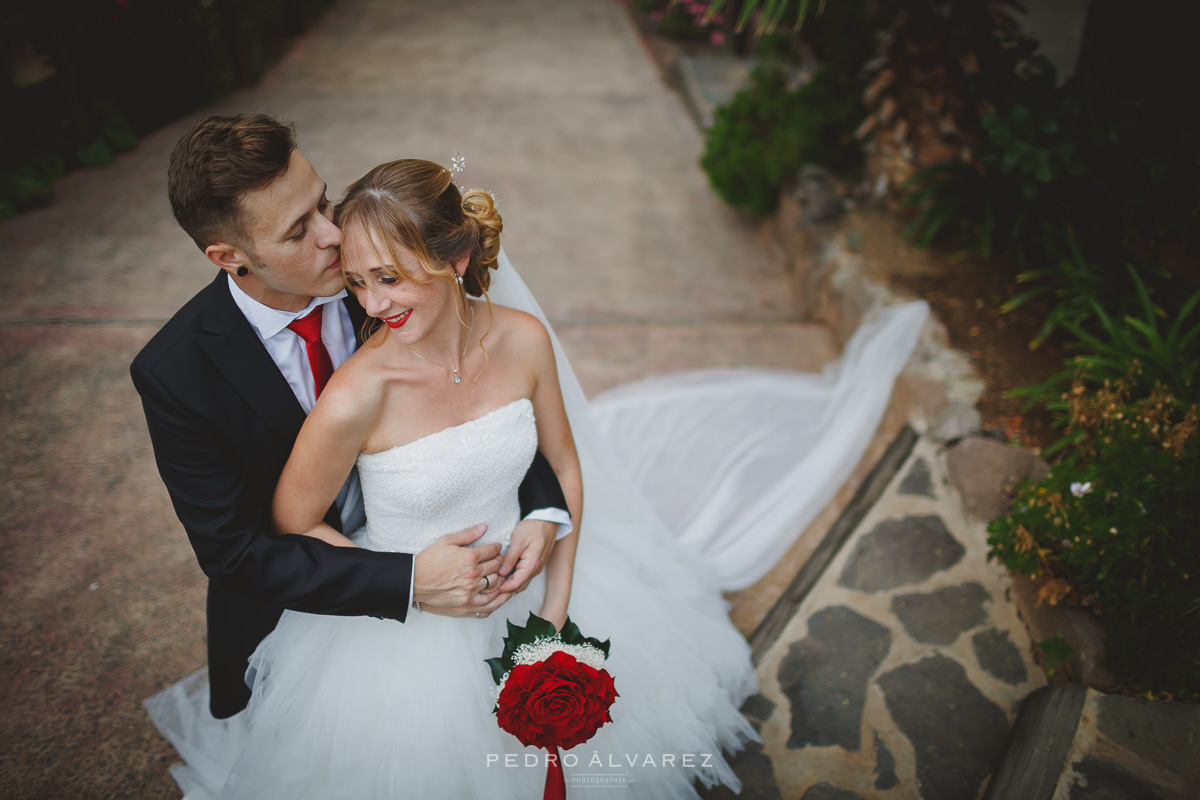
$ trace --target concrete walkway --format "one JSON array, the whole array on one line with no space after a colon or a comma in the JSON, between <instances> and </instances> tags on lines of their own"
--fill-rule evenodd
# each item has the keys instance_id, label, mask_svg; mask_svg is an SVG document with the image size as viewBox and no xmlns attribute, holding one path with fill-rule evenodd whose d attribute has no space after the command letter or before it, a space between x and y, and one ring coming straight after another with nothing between
<instances>
[{"instance_id":1,"label":"concrete walkway","mask_svg":"<svg viewBox=\"0 0 1200 800\"><path fill-rule=\"evenodd\" d=\"M0 431L0 603L0 780L5 798L176 797L165 766L178 759L147 722L140 700L204 664L204 582L155 470L139 405L126 367L143 342L214 272L169 216L164 169L171 145L204 113L262 110L297 122L302 148L337 195L349 182L382 160L417 155L447 163L457 151L467 155L466 183L494 190L506 219L506 249L552 317L589 393L649 374L701 366L752 365L813 369L834 356L834 341L824 328L801 324L783 259L711 193L697 163L702 141L678 98L663 86L623 8L611 0L472 2L342 0L258 87L156 132L111 167L80 171L58 182L54 205L0 224Z\"/></svg>"}]
</instances>

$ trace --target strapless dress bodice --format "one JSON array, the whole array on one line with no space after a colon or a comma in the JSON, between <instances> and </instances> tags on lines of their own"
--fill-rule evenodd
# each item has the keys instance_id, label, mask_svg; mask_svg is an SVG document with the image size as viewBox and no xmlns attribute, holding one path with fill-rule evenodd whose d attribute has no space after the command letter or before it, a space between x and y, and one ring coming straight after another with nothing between
<instances>
[{"instance_id":1,"label":"strapless dress bodice","mask_svg":"<svg viewBox=\"0 0 1200 800\"><path fill-rule=\"evenodd\" d=\"M500 542L507 545L520 514L517 492L537 449L537 434L532 403L523 397L475 419L439 431L409 443L376 453L360 454L357 462L367 520L366 528L355 537L358 544L369 549L417 553L442 536L484 522L489 529L479 543Z\"/></svg>"}]
</instances>

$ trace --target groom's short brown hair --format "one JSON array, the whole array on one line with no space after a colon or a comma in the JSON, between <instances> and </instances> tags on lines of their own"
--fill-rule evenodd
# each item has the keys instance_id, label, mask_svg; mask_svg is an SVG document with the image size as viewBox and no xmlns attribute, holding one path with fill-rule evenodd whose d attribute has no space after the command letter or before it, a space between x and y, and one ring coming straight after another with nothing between
<instances>
[{"instance_id":1,"label":"groom's short brown hair","mask_svg":"<svg viewBox=\"0 0 1200 800\"><path fill-rule=\"evenodd\" d=\"M226 241L248 249L240 197L248 192L264 188L287 170L291 154L296 147L294 125L283 123L265 114L228 116L210 116L202 120L176 144L171 154L168 167L168 192L174 217L202 251L215 241Z\"/></svg>"}]
</instances>

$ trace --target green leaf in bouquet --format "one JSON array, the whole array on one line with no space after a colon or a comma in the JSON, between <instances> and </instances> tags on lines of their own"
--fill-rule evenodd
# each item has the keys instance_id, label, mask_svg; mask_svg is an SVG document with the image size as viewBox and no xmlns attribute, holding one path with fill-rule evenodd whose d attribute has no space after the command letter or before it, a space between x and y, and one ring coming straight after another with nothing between
<instances>
[{"instance_id":1,"label":"green leaf in bouquet","mask_svg":"<svg viewBox=\"0 0 1200 800\"><path fill-rule=\"evenodd\" d=\"M566 643L573 644L578 644L584 642L584 637L576 624L572 621L568 615L560 632L561 639Z\"/></svg>"},{"instance_id":2,"label":"green leaf in bouquet","mask_svg":"<svg viewBox=\"0 0 1200 800\"><path fill-rule=\"evenodd\" d=\"M510 671L512 662L506 663L503 657L496 657L494 658L486 659L485 662L490 668L493 680L496 685L500 684L506 672Z\"/></svg>"},{"instance_id":3,"label":"green leaf in bouquet","mask_svg":"<svg viewBox=\"0 0 1200 800\"><path fill-rule=\"evenodd\" d=\"M542 638L552 638L556 635L557 631L552 623L530 612L524 630L523 643L535 641Z\"/></svg>"},{"instance_id":4,"label":"green leaf in bouquet","mask_svg":"<svg viewBox=\"0 0 1200 800\"><path fill-rule=\"evenodd\" d=\"M568 616L560 633L562 641L569 644L586 645L590 645L600 650L607 660L609 655L610 645L610 640L601 641L595 638L583 636L577 625L572 622Z\"/></svg>"}]
</instances>

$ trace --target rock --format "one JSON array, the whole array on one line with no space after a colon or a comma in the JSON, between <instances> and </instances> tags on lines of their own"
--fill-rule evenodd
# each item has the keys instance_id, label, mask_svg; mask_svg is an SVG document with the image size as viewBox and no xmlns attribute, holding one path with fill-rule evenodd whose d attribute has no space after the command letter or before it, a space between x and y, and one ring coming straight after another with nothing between
<instances>
[{"instance_id":1,"label":"rock","mask_svg":"<svg viewBox=\"0 0 1200 800\"><path fill-rule=\"evenodd\" d=\"M1098 731L1110 740L1158 768L1178 776L1181 782L1200 788L1200 768L1195 757L1200 750L1200 706L1178 703L1155 702L1139 698L1099 695L1096 702L1099 707Z\"/></svg>"},{"instance_id":2,"label":"rock","mask_svg":"<svg viewBox=\"0 0 1200 800\"><path fill-rule=\"evenodd\" d=\"M886 628L843 606L833 606L816 611L808 620L808 637L791 645L778 670L779 687L791 702L791 734L786 745L790 748L837 745L849 751L859 751L861 744L860 726L869 681L887 654L891 643L891 634Z\"/></svg>"},{"instance_id":3,"label":"rock","mask_svg":"<svg viewBox=\"0 0 1200 800\"><path fill-rule=\"evenodd\" d=\"M980 412L972 405L959 401L952 401L945 407L940 416L935 422L930 433L931 437L940 442L952 442L972 435L980 431L982 424L982 417Z\"/></svg>"},{"instance_id":4,"label":"rock","mask_svg":"<svg viewBox=\"0 0 1200 800\"><path fill-rule=\"evenodd\" d=\"M745 701L741 708L741 712L757 727L770 718L774 712L776 707L774 703L760 693L752 696Z\"/></svg>"},{"instance_id":5,"label":"rock","mask_svg":"<svg viewBox=\"0 0 1200 800\"><path fill-rule=\"evenodd\" d=\"M1095 614L1086 608L1074 607L1066 607L1062 611L1068 622L1063 631L1068 642L1076 651L1075 659L1080 667L1080 680L1087 685L1105 691L1111 689L1118 683L1115 677L1104 665L1106 635L1102 624Z\"/></svg>"},{"instance_id":6,"label":"rock","mask_svg":"<svg viewBox=\"0 0 1200 800\"><path fill-rule=\"evenodd\" d=\"M914 461L908 472L898 486L898 493L905 495L915 495L935 498L929 465L924 458L918 457Z\"/></svg>"},{"instance_id":7,"label":"rock","mask_svg":"<svg viewBox=\"0 0 1200 800\"><path fill-rule=\"evenodd\" d=\"M887 708L900 730L912 743L916 758L916 775L922 800L955 800L978 797L983 783L999 760L1009 735L1009 722L1006 714L969 681L962 666L940 654L915 663L903 665L881 676L877 682L883 691Z\"/></svg>"},{"instance_id":8,"label":"rock","mask_svg":"<svg viewBox=\"0 0 1200 800\"><path fill-rule=\"evenodd\" d=\"M1028 672L1019 650L1012 642L1007 632L993 628L979 632L972 637L972 642L976 656L982 668L990 675L1011 685L1018 685L1028 680Z\"/></svg>"},{"instance_id":9,"label":"rock","mask_svg":"<svg viewBox=\"0 0 1200 800\"><path fill-rule=\"evenodd\" d=\"M1163 800L1162 796L1151 787L1120 768L1117 764L1090 755L1086 755L1072 765L1073 771L1068 777L1070 781L1069 800Z\"/></svg>"},{"instance_id":10,"label":"rock","mask_svg":"<svg viewBox=\"0 0 1200 800\"><path fill-rule=\"evenodd\" d=\"M1009 510L1011 489L1022 479L1040 480L1048 474L1050 465L1029 451L981 437L969 437L952 446L947 453L947 474L950 482L960 494L964 511L980 520L989 521L1005 514Z\"/></svg>"},{"instance_id":11,"label":"rock","mask_svg":"<svg viewBox=\"0 0 1200 800\"><path fill-rule=\"evenodd\" d=\"M843 586L870 592L885 590L908 584L920 583L939 571L953 566L964 556L965 550L950 533L941 518L932 516L911 516L898 520L884 520L858 541L837 582Z\"/></svg>"},{"instance_id":12,"label":"rock","mask_svg":"<svg viewBox=\"0 0 1200 800\"><path fill-rule=\"evenodd\" d=\"M876 777L874 784L874 789L887 790L897 785L899 781L895 773L895 759L890 750L876 732L874 736L874 742L876 754L876 763L873 771Z\"/></svg>"},{"instance_id":13,"label":"rock","mask_svg":"<svg viewBox=\"0 0 1200 800\"><path fill-rule=\"evenodd\" d=\"M801 796L800 800L867 800L860 795L851 791L839 789L826 782L823 782L812 786Z\"/></svg>"},{"instance_id":14,"label":"rock","mask_svg":"<svg viewBox=\"0 0 1200 800\"><path fill-rule=\"evenodd\" d=\"M796 177L793 195L802 209L800 223L821 222L831 220L839 216L843 210L843 202L838 191L837 181L826 168L813 164L805 164L800 169Z\"/></svg>"},{"instance_id":15,"label":"rock","mask_svg":"<svg viewBox=\"0 0 1200 800\"><path fill-rule=\"evenodd\" d=\"M781 792L776 782L772 762L760 743L749 742L745 748L729 758L730 766L742 782L741 793L735 795L727 786L721 785L707 787L697 784L695 787L703 800L782 800Z\"/></svg>"},{"instance_id":16,"label":"rock","mask_svg":"<svg viewBox=\"0 0 1200 800\"><path fill-rule=\"evenodd\" d=\"M918 642L930 644L949 645L954 643L960 634L985 622L988 615L983 605L992 599L980 583L972 582L966 584L939 589L931 593L916 593L893 596L891 606L892 612L899 618L910 636Z\"/></svg>"},{"instance_id":17,"label":"rock","mask_svg":"<svg viewBox=\"0 0 1200 800\"><path fill-rule=\"evenodd\" d=\"M1101 622L1089 609L1061 604L1052 606L1047 603L1038 605L1037 598L1042 582L1018 573L1010 573L1009 577L1013 591L1012 596L1021 617L1029 628L1031 641L1036 643L1060 633L1077 653L1067 663L1077 671L1078 680L1090 687L1106 693L1119 683L1114 675L1103 666L1105 655L1105 633Z\"/></svg>"}]
</instances>

